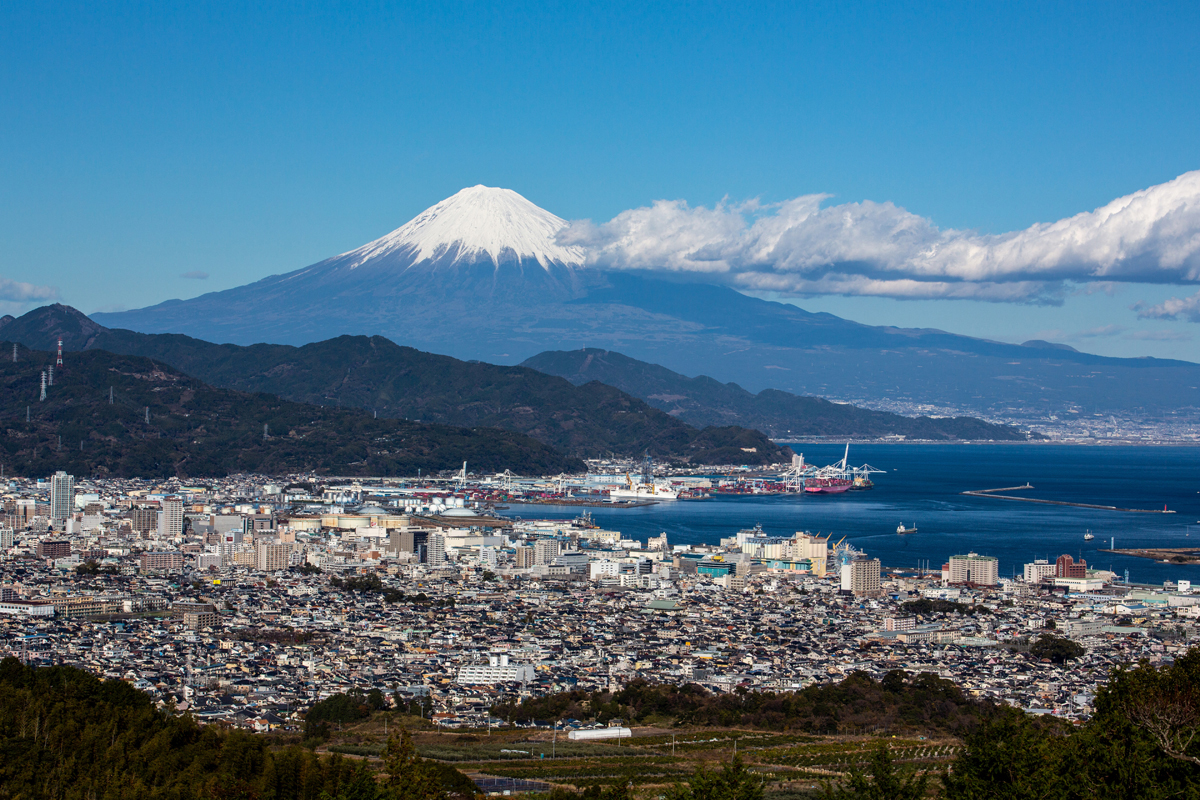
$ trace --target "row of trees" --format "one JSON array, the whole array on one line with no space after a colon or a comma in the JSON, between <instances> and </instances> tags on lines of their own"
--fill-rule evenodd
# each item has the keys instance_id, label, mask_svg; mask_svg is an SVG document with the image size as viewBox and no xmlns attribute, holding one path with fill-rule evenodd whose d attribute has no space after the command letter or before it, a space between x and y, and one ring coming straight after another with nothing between
<instances>
[{"instance_id":1,"label":"row of trees","mask_svg":"<svg viewBox=\"0 0 1200 800\"><path fill-rule=\"evenodd\" d=\"M497 717L519 721L569 718L606 720L618 718L639 722L669 718L681 725L741 727L826 734L875 729L916 729L961 732L995 709L989 704L966 697L954 683L929 673L912 675L896 669L877 681L864 672L855 672L839 683L810 686L798 692L765 692L738 690L732 693L717 694L695 684L667 685L635 680L616 693L573 691L496 705L492 711Z\"/></svg>"}]
</instances>

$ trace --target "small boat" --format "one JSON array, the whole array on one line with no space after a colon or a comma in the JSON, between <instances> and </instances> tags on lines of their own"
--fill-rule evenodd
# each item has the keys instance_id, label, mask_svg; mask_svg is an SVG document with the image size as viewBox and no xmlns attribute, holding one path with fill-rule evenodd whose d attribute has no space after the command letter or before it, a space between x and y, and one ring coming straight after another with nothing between
<instances>
[{"instance_id":1,"label":"small boat","mask_svg":"<svg viewBox=\"0 0 1200 800\"><path fill-rule=\"evenodd\" d=\"M1090 541L1092 540L1096 537L1088 531L1089 532L1086 532L1084 537L1083 537L1085 541Z\"/></svg>"},{"instance_id":2,"label":"small boat","mask_svg":"<svg viewBox=\"0 0 1200 800\"><path fill-rule=\"evenodd\" d=\"M910 528L906 528L904 524L902 523L897 526L896 533L899 535L916 533L918 530L914 522L914 526Z\"/></svg>"}]
</instances>

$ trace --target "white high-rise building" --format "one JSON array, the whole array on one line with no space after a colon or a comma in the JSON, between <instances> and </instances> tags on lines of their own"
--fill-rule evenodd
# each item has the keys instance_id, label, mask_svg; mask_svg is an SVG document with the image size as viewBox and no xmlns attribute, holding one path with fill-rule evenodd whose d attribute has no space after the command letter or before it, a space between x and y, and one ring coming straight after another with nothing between
<instances>
[{"instance_id":1,"label":"white high-rise building","mask_svg":"<svg viewBox=\"0 0 1200 800\"><path fill-rule=\"evenodd\" d=\"M159 516L158 534L160 539L170 539L182 536L183 528L183 504L181 499L177 497L167 497L162 500L162 506Z\"/></svg>"},{"instance_id":2,"label":"white high-rise building","mask_svg":"<svg viewBox=\"0 0 1200 800\"><path fill-rule=\"evenodd\" d=\"M0 550L8 550L12 549L15 543L15 536L13 528L0 528Z\"/></svg>"},{"instance_id":3,"label":"white high-rise building","mask_svg":"<svg viewBox=\"0 0 1200 800\"><path fill-rule=\"evenodd\" d=\"M840 572L840 588L844 591L852 592L855 596L875 597L881 595L881 563L879 559L868 559L864 557L856 557L850 562L842 566Z\"/></svg>"},{"instance_id":4,"label":"white high-rise building","mask_svg":"<svg viewBox=\"0 0 1200 800\"><path fill-rule=\"evenodd\" d=\"M552 564L557 557L561 554L561 543L558 539L549 538L545 539L539 539L534 542L534 565Z\"/></svg>"},{"instance_id":5,"label":"white high-rise building","mask_svg":"<svg viewBox=\"0 0 1200 800\"><path fill-rule=\"evenodd\" d=\"M438 533L430 533L427 540L427 564L434 566L438 566L446 563L445 540L443 535Z\"/></svg>"},{"instance_id":6,"label":"white high-rise building","mask_svg":"<svg viewBox=\"0 0 1200 800\"><path fill-rule=\"evenodd\" d=\"M972 552L965 555L956 555L950 557L948 565L948 583L953 584L971 584L979 586L993 586L997 584L998 578L998 558L980 555Z\"/></svg>"},{"instance_id":7,"label":"white high-rise building","mask_svg":"<svg viewBox=\"0 0 1200 800\"><path fill-rule=\"evenodd\" d=\"M75 485L74 477L60 470L51 479L51 517L55 525L62 525L74 513Z\"/></svg>"}]
</instances>

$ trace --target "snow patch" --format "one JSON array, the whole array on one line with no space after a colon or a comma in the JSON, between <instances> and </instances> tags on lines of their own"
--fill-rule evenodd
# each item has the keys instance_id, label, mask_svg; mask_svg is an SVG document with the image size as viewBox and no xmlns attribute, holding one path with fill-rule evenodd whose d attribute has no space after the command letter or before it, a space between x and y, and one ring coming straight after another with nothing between
<instances>
[{"instance_id":1,"label":"snow patch","mask_svg":"<svg viewBox=\"0 0 1200 800\"><path fill-rule=\"evenodd\" d=\"M556 245L555 236L567 225L566 221L537 206L515 191L478 185L463 190L429 208L398 229L376 240L339 256L350 260L349 267L354 269L368 261L399 251L410 253L414 263L450 256L452 265L461 261L474 262L487 255L497 267L502 260L515 258L536 260L546 270L553 264L582 265L586 255L582 248Z\"/></svg>"}]
</instances>

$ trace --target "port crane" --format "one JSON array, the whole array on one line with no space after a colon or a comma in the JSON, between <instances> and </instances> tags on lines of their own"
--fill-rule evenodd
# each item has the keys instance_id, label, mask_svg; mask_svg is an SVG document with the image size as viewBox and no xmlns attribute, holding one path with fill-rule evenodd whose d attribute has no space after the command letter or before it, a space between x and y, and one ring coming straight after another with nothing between
<instances>
[{"instance_id":1,"label":"port crane","mask_svg":"<svg viewBox=\"0 0 1200 800\"><path fill-rule=\"evenodd\" d=\"M793 463L781 476L788 491L801 493L809 480L851 480L855 486L871 486L869 475L887 472L867 464L853 466L849 464L848 457L850 443L848 441L843 457L840 461L824 467L819 467L805 462L802 453L793 457Z\"/></svg>"}]
</instances>

